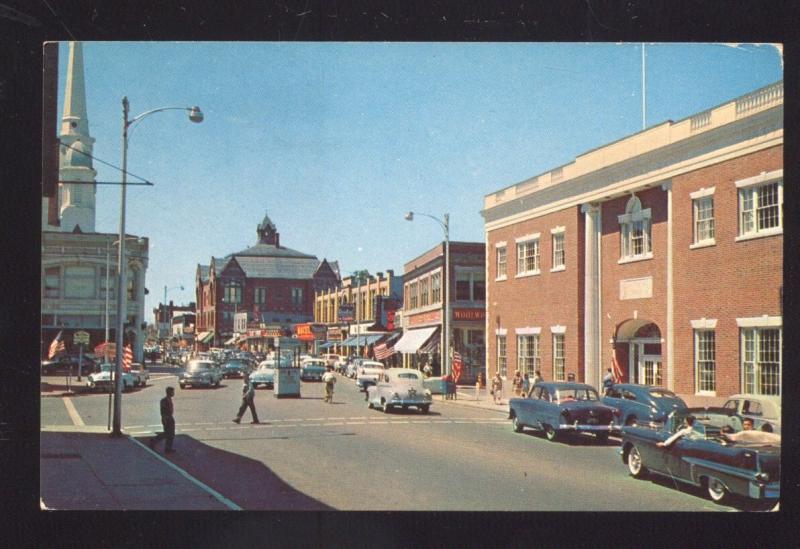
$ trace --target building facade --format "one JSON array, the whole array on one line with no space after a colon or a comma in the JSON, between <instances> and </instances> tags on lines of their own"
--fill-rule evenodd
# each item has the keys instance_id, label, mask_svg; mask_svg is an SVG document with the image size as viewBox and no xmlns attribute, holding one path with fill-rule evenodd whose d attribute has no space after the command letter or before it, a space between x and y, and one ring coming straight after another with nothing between
<instances>
[{"instance_id":1,"label":"building facade","mask_svg":"<svg viewBox=\"0 0 800 549\"><path fill-rule=\"evenodd\" d=\"M176 305L171 299L168 304L164 303L159 303L157 307L153 309L155 324L157 327L157 338L161 340L170 338L174 335L173 324L174 317L185 313L191 313L193 318L196 309L196 305L193 301L186 305Z\"/></svg>"},{"instance_id":2,"label":"building facade","mask_svg":"<svg viewBox=\"0 0 800 549\"><path fill-rule=\"evenodd\" d=\"M712 403L735 392L780 394L782 361L783 193L783 82L779 82L678 122L669 121L583 154L573 162L486 196L484 206L488 290L487 294L488 374L541 371L545 379L565 379L570 375L598 387L606 369L617 365L624 381L666 387L701 402Z\"/></svg>"},{"instance_id":3,"label":"building facade","mask_svg":"<svg viewBox=\"0 0 800 549\"><path fill-rule=\"evenodd\" d=\"M445 243L443 242L404 265L403 281L404 293L403 320L403 336L393 348L403 354L403 364L407 367L420 367L427 363L431 363L435 375L443 375L441 351L444 347L444 332L442 328L448 283L450 287L450 348L460 354L463 362L462 381L471 381L485 366L485 309L486 303L485 244L472 242L449 242L450 281L445 279Z\"/></svg>"},{"instance_id":4,"label":"building facade","mask_svg":"<svg viewBox=\"0 0 800 549\"><path fill-rule=\"evenodd\" d=\"M293 324L310 322L313 318L315 292L336 286L339 282L339 275L324 258L321 262L314 256L293 250L280 245L279 234L270 218L266 216L257 228L258 240L254 246L221 258L212 258L209 265L198 265L196 275L196 343L203 347L230 345L242 336L234 331L234 320L239 313L246 312L250 315L249 323L287 334L291 333Z\"/></svg>"}]
</instances>

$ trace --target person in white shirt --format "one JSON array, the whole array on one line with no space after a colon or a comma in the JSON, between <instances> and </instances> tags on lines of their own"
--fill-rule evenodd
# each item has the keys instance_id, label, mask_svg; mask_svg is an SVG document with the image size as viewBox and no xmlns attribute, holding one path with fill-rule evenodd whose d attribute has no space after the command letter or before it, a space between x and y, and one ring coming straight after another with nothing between
<instances>
[{"instance_id":1,"label":"person in white shirt","mask_svg":"<svg viewBox=\"0 0 800 549\"><path fill-rule=\"evenodd\" d=\"M695 420L694 416L689 415L685 419L685 427L677 431L670 437L666 441L662 442L657 442L657 447L668 447L681 438L686 435L687 435L693 431L693 427Z\"/></svg>"},{"instance_id":2,"label":"person in white shirt","mask_svg":"<svg viewBox=\"0 0 800 549\"><path fill-rule=\"evenodd\" d=\"M333 367L329 365L326 370L322 377L322 382L325 383L325 393L324 402L332 403L334 385L337 380L335 373L333 371Z\"/></svg>"}]
</instances>

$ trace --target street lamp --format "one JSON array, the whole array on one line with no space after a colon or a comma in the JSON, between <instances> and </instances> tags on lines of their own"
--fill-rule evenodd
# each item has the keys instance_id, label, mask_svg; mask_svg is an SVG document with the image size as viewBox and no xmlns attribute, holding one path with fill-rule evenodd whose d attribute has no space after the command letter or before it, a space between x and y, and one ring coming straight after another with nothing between
<instances>
[{"instance_id":1,"label":"street lamp","mask_svg":"<svg viewBox=\"0 0 800 549\"><path fill-rule=\"evenodd\" d=\"M127 156L129 129L133 124L154 113L169 110L183 110L188 112L190 122L199 123L203 121L203 115L199 107L165 107L149 110L129 120L129 102L127 97L123 97L122 101L123 113L122 140L122 175L119 238L117 306L115 380L115 393L112 436L121 436L122 361L124 337L123 331L126 318L126 271L124 267L125 249L126 182L127 176Z\"/></svg>"},{"instance_id":2,"label":"street lamp","mask_svg":"<svg viewBox=\"0 0 800 549\"><path fill-rule=\"evenodd\" d=\"M445 272L444 278L445 282L445 309L443 322L444 340L444 352L442 353L444 358L444 375L450 375L450 281L449 270L450 266L449 247L449 213L443 214L443 220L429 214L409 211L404 216L405 220L409 221L413 221L415 215L421 215L432 219L441 225L444 231L445 243L445 256L444 260Z\"/></svg>"}]
</instances>

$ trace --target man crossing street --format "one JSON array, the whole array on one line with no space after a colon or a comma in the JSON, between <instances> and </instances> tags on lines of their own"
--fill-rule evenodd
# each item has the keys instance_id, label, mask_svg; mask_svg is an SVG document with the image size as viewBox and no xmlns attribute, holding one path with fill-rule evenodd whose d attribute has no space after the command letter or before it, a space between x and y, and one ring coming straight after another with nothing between
<instances>
[{"instance_id":1,"label":"man crossing street","mask_svg":"<svg viewBox=\"0 0 800 549\"><path fill-rule=\"evenodd\" d=\"M260 423L258 417L254 403L255 390L253 385L250 383L249 374L245 373L243 378L242 397L242 403L236 416L233 420L236 424L240 423L242 417L248 407L250 410L252 418L251 424L256 424Z\"/></svg>"}]
</instances>

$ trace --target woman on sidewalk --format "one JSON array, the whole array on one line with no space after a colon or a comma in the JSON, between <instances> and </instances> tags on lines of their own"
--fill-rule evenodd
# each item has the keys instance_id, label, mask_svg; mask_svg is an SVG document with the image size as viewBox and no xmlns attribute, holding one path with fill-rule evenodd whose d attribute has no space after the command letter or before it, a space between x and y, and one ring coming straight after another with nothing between
<instances>
[{"instance_id":1,"label":"woman on sidewalk","mask_svg":"<svg viewBox=\"0 0 800 549\"><path fill-rule=\"evenodd\" d=\"M514 375L512 383L513 390L515 396L519 397L522 393L522 383L523 385L522 377L519 371L517 370Z\"/></svg>"},{"instance_id":2,"label":"woman on sidewalk","mask_svg":"<svg viewBox=\"0 0 800 549\"><path fill-rule=\"evenodd\" d=\"M494 401L494 404L502 404L502 399L503 381L498 371L492 381L492 393Z\"/></svg>"}]
</instances>

